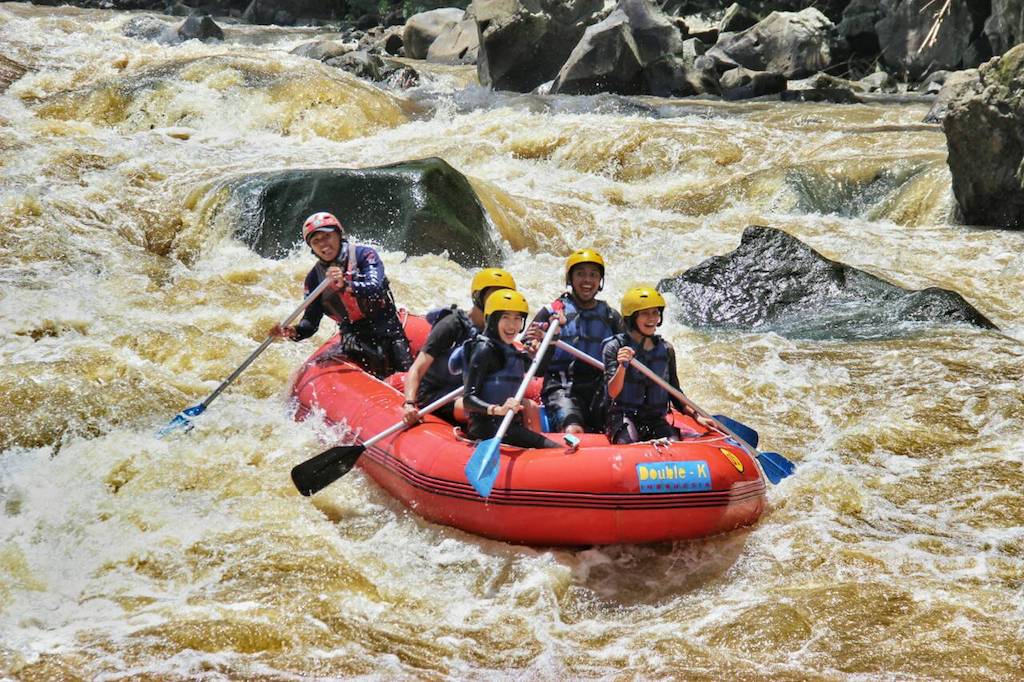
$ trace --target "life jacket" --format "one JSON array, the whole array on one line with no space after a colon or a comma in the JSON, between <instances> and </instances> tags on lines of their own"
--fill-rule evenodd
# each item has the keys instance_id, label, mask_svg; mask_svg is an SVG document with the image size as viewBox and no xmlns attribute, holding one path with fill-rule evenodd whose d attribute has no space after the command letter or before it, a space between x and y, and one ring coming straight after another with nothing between
<instances>
[{"instance_id":1,"label":"life jacket","mask_svg":"<svg viewBox=\"0 0 1024 682\"><path fill-rule=\"evenodd\" d=\"M443 319L450 315L455 315L460 327L460 333L454 344L447 350L436 356L423 377L421 384L433 387L448 387L455 388L462 383L458 376L462 371L460 366L458 372L450 371L449 364L452 356L466 341L475 337L478 331L472 324L465 312L459 309L455 304L447 308L442 308L430 311L425 316L432 328Z\"/></svg>"},{"instance_id":2,"label":"life jacket","mask_svg":"<svg viewBox=\"0 0 1024 682\"><path fill-rule=\"evenodd\" d=\"M367 298L357 297L348 285L342 291L330 286L321 296L321 304L328 316L340 324L358 322L367 317L371 317L394 306L390 293L389 283L385 277L383 284L384 291L389 292L382 297ZM350 284L355 277L357 265L356 246L352 241L347 240L343 244L343 249L347 243L347 256L344 263L335 262L326 264L322 261L318 261L315 268L321 281L325 278L327 270L334 265L343 265L347 280Z\"/></svg>"},{"instance_id":3,"label":"life jacket","mask_svg":"<svg viewBox=\"0 0 1024 682\"><path fill-rule=\"evenodd\" d=\"M635 369L627 367L623 387L619 395L610 401L610 411L620 412L630 416L660 416L668 413L670 396L666 390ZM655 345L649 350L642 350L643 342L637 345L628 334L622 333L613 337L620 347L629 346L635 350L635 359L650 369L654 374L668 381L668 367L669 363L668 346L659 336L651 337Z\"/></svg>"},{"instance_id":4,"label":"life jacket","mask_svg":"<svg viewBox=\"0 0 1024 682\"><path fill-rule=\"evenodd\" d=\"M565 312L566 324L561 327L560 336L561 340L597 359L602 357L603 342L618 331L613 310L605 301L598 301L595 307L587 309L577 307L568 291L546 308L554 314L560 309ZM547 369L548 376L561 375L561 383L566 384L570 383L569 374L581 369L586 368L581 373L598 377L600 372L577 360L564 350L556 349Z\"/></svg>"},{"instance_id":5,"label":"life jacket","mask_svg":"<svg viewBox=\"0 0 1024 682\"><path fill-rule=\"evenodd\" d=\"M499 405L504 403L507 399L514 396L522 382L531 361L528 355L513 346L491 340L483 336L478 336L471 353L481 352L484 348L478 344L485 344L494 352L501 352L503 363L500 369L487 376L481 389L479 398L486 402Z\"/></svg>"}]
</instances>

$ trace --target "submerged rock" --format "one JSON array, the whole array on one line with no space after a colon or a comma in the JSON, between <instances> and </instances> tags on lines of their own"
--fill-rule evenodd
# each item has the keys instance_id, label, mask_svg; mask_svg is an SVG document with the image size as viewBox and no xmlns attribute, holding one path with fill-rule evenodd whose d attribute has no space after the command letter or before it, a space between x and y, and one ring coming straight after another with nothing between
<instances>
[{"instance_id":1,"label":"submerged rock","mask_svg":"<svg viewBox=\"0 0 1024 682\"><path fill-rule=\"evenodd\" d=\"M448 253L453 260L465 266L493 265L500 262L500 250L493 238L480 202L466 178L442 159L430 158L365 169L296 169L247 175L228 183L231 195L226 205L236 209L241 217L234 234L261 255L272 258L280 257L301 241L298 228L308 215L317 211L328 211L336 214L348 233L361 240L368 240L389 250L399 250L411 255Z\"/></svg>"},{"instance_id":2,"label":"submerged rock","mask_svg":"<svg viewBox=\"0 0 1024 682\"><path fill-rule=\"evenodd\" d=\"M0 54L0 94L6 91L12 83L18 80L28 72L28 68L21 64Z\"/></svg>"},{"instance_id":3,"label":"submerged rock","mask_svg":"<svg viewBox=\"0 0 1024 682\"><path fill-rule=\"evenodd\" d=\"M744 232L739 247L730 254L713 257L677 276L661 280L657 289L673 293L680 301L674 308L677 319L685 324L754 331L772 331L791 338L858 339L898 336L906 331L905 323L966 324L992 330L996 326L957 293L934 287L918 291L907 290L858 269L824 257L805 244L783 231L766 226L749 226Z\"/></svg>"}]
</instances>

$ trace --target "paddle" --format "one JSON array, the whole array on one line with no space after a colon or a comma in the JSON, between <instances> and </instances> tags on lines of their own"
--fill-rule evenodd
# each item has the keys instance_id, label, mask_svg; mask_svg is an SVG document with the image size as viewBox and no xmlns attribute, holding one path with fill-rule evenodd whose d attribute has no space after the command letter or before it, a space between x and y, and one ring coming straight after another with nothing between
<instances>
[{"instance_id":1,"label":"paddle","mask_svg":"<svg viewBox=\"0 0 1024 682\"><path fill-rule=\"evenodd\" d=\"M369 447L383 439L408 427L404 421L400 421L361 444L346 446L335 446L295 466L291 471L291 478L299 492L305 496L309 496L329 485L350 471L362 453ZM464 391L464 387L459 387L419 410L420 417L429 414L460 397Z\"/></svg>"},{"instance_id":2,"label":"paddle","mask_svg":"<svg viewBox=\"0 0 1024 682\"><path fill-rule=\"evenodd\" d=\"M510 410L504 416L495 436L478 444L466 465L465 472L468 480L483 498L489 497L500 467L500 457L497 456L501 442L515 415L514 411ZM559 323L556 318L551 323L514 397L515 401L521 401L530 381L536 373L541 362L559 327Z\"/></svg>"},{"instance_id":3,"label":"paddle","mask_svg":"<svg viewBox=\"0 0 1024 682\"><path fill-rule=\"evenodd\" d=\"M758 445L759 435L756 430L738 421L723 415L713 415L714 419L720 421L725 422L728 427L732 429L744 440L754 448ZM603 363L599 360L561 340L556 343L558 348L572 355L590 365L603 371Z\"/></svg>"},{"instance_id":4,"label":"paddle","mask_svg":"<svg viewBox=\"0 0 1024 682\"><path fill-rule=\"evenodd\" d=\"M161 438L179 428L192 429L191 419L203 413L212 401L236 379L273 341L275 337L271 334L236 370L213 391L203 402L185 409L178 414L164 427L157 433ZM296 318L331 284L332 280L325 278L282 323L282 327L289 325Z\"/></svg>"},{"instance_id":5,"label":"paddle","mask_svg":"<svg viewBox=\"0 0 1024 682\"><path fill-rule=\"evenodd\" d=\"M630 362L632 366L703 417L712 421L717 428L737 442L750 456L758 461L767 478L773 483L777 484L784 478L795 473L795 465L781 454L773 452L757 452L755 448L758 437L757 432L749 427L722 415L711 416L663 379L641 363L635 359ZM558 341L556 345L560 349L596 367L603 367L603 363L563 341Z\"/></svg>"}]
</instances>

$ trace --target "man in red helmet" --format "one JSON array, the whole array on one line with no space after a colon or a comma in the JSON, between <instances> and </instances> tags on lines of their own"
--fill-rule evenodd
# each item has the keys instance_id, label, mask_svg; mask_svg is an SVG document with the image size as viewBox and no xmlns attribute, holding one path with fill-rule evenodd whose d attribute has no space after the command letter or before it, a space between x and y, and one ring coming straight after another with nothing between
<instances>
[{"instance_id":1,"label":"man in red helmet","mask_svg":"<svg viewBox=\"0 0 1024 682\"><path fill-rule=\"evenodd\" d=\"M398 315L380 257L375 250L367 246L356 245L345 237L341 222L331 213L318 212L305 219L302 230L304 239L319 260L305 278L304 287L306 296L326 278L333 280L334 286L328 288L323 295L308 306L301 321L295 326L275 326L271 334L297 341L314 335L325 313L339 324L340 340L339 351L380 379L396 371L407 371L412 363L409 343Z\"/></svg>"}]
</instances>

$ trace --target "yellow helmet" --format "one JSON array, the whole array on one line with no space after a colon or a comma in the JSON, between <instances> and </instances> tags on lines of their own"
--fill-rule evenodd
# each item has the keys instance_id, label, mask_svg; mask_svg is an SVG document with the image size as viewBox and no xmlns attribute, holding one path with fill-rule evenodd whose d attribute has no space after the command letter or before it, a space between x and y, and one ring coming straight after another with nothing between
<instances>
[{"instance_id":1,"label":"yellow helmet","mask_svg":"<svg viewBox=\"0 0 1024 682\"><path fill-rule=\"evenodd\" d=\"M624 318L629 318L638 311L650 308L659 308L662 313L666 305L665 301L661 294L655 289L651 287L642 286L632 288L625 292L621 301L621 305L620 312Z\"/></svg>"},{"instance_id":2,"label":"yellow helmet","mask_svg":"<svg viewBox=\"0 0 1024 682\"><path fill-rule=\"evenodd\" d=\"M493 287L515 290L517 287L514 279L509 272L501 268L486 268L477 272L474 276L471 283L471 298L474 304L480 309L484 309L484 303L481 299L480 296L485 289Z\"/></svg>"},{"instance_id":3,"label":"yellow helmet","mask_svg":"<svg viewBox=\"0 0 1024 682\"><path fill-rule=\"evenodd\" d=\"M605 263L603 258L597 251L587 248L583 248L575 251L567 258L565 271L566 285L571 285L571 270L577 265L585 263L590 263L595 264L599 269L603 280L605 269Z\"/></svg>"},{"instance_id":4,"label":"yellow helmet","mask_svg":"<svg viewBox=\"0 0 1024 682\"><path fill-rule=\"evenodd\" d=\"M527 315L529 311L528 303L523 294L515 290L509 289L502 289L490 295L486 303L485 316L488 317L495 312L517 312Z\"/></svg>"}]
</instances>

